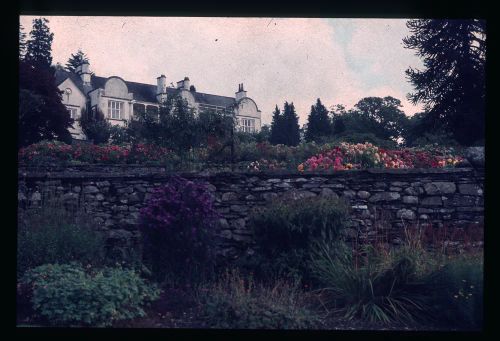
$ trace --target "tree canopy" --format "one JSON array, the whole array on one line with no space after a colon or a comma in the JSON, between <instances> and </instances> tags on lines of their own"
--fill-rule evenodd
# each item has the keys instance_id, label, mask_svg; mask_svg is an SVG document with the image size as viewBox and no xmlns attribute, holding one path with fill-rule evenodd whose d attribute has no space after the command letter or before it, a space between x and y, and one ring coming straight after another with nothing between
<instances>
[{"instance_id":1,"label":"tree canopy","mask_svg":"<svg viewBox=\"0 0 500 341\"><path fill-rule=\"evenodd\" d=\"M52 58L51 53L51 46L53 35L47 26L48 20L41 18L33 20L33 28L30 34L30 39L26 42L27 49L24 57L20 56L19 69L19 85L20 89L18 127L18 147L24 146L44 140L58 139L67 143L71 143L72 139L68 129L74 122L66 108L62 103L61 92L56 85L54 71L51 67Z\"/></svg>"},{"instance_id":2,"label":"tree canopy","mask_svg":"<svg viewBox=\"0 0 500 341\"><path fill-rule=\"evenodd\" d=\"M484 20L470 19L462 20L414 19L407 22L411 35L403 39L404 47L417 50L417 55L423 58L424 70L410 68L405 72L408 78L416 90L407 97L414 103L424 103L424 108L426 119L422 121L426 130L432 129L436 130L443 129L450 132L457 141L464 145L471 145L476 141L484 138L485 120L485 79L486 25Z\"/></svg>"}]
</instances>

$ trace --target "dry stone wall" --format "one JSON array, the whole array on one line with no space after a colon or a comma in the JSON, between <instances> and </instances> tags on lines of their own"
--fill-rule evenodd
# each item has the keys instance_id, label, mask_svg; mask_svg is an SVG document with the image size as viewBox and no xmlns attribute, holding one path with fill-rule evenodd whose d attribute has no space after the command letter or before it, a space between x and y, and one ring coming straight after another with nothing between
<instances>
[{"instance_id":1,"label":"dry stone wall","mask_svg":"<svg viewBox=\"0 0 500 341\"><path fill-rule=\"evenodd\" d=\"M253 246L252 233L247 226L248 216L255 207L266 205L271 200L280 197L292 200L316 196L331 196L344 198L350 203L351 213L346 233L361 240L373 238L381 231L391 237L389 242L398 243L404 226L424 223L437 227L446 226L457 228L473 225L482 225L484 221L484 173L483 169L463 168L451 169L357 170L338 172L332 174L287 172L259 173L199 173L177 174L189 179L205 182L215 197L215 204L222 217L217 230L220 238L220 254L233 258ZM166 182L172 176L160 167L87 165L69 167L19 168L18 181L18 202L20 206L39 203L50 193L56 193L65 203L82 205L94 215L95 219L117 245L131 247L137 242L139 235L137 223L140 209L156 187Z\"/></svg>"}]
</instances>

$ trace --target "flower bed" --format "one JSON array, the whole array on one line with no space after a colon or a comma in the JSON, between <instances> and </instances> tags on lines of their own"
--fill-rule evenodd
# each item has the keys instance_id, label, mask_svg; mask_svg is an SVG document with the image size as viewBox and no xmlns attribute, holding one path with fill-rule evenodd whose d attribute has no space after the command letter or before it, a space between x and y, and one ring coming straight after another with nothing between
<instances>
[{"instance_id":1,"label":"flower bed","mask_svg":"<svg viewBox=\"0 0 500 341\"><path fill-rule=\"evenodd\" d=\"M18 159L20 163L36 164L38 163L75 161L86 163L108 163L112 164L129 163L163 162L175 156L172 152L165 148L153 145L140 144L117 146L119 145L102 145L84 144L68 145L58 141L43 141L18 150Z\"/></svg>"},{"instance_id":2,"label":"flower bed","mask_svg":"<svg viewBox=\"0 0 500 341\"><path fill-rule=\"evenodd\" d=\"M340 145L329 150L311 157L303 163L299 164L297 169L300 171L329 170L339 170L373 168L426 168L453 167L464 159L452 148L435 147L423 148L407 148L399 150L388 150L375 146L370 143L358 144L341 143Z\"/></svg>"}]
</instances>

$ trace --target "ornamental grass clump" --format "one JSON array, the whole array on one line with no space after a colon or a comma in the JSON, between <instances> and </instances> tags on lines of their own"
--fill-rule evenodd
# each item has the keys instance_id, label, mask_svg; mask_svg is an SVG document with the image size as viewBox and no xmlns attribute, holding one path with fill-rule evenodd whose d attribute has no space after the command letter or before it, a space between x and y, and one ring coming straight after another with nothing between
<instances>
[{"instance_id":1,"label":"ornamental grass clump","mask_svg":"<svg viewBox=\"0 0 500 341\"><path fill-rule=\"evenodd\" d=\"M215 261L214 246L215 238L214 225L218 215L213 205L213 196L204 185L175 176L170 179L168 183L156 189L140 213L140 224L143 237L143 253L146 264L150 266L156 280L163 281L166 274L187 279L210 273Z\"/></svg>"},{"instance_id":2,"label":"ornamental grass clump","mask_svg":"<svg viewBox=\"0 0 500 341\"><path fill-rule=\"evenodd\" d=\"M310 264L314 277L319 281L322 288L320 292L325 299L324 306L335 314L339 313L349 320L359 319L368 322L375 322L390 323L395 322L410 323L424 318L426 314L425 295L427 289L417 276L415 259L406 253L390 252L383 251L367 245L362 252L358 253L342 241L332 243L320 242L316 243Z\"/></svg>"},{"instance_id":3,"label":"ornamental grass clump","mask_svg":"<svg viewBox=\"0 0 500 341\"><path fill-rule=\"evenodd\" d=\"M30 207L18 210L17 249L17 271L19 277L28 269L47 263L57 263L61 264L75 261L95 266L104 264L106 253L106 243L104 234L98 228L91 215L87 213L81 208L72 209L65 206L61 199L52 198L47 200L39 207Z\"/></svg>"}]
</instances>

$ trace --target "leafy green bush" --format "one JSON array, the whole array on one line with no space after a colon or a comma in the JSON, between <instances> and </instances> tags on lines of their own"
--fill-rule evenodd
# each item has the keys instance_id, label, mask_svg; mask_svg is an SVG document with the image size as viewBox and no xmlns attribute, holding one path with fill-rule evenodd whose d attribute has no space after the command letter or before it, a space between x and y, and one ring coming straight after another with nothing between
<instances>
[{"instance_id":1,"label":"leafy green bush","mask_svg":"<svg viewBox=\"0 0 500 341\"><path fill-rule=\"evenodd\" d=\"M425 280L428 290L429 296L428 300L430 308L429 310L434 319L454 327L473 329L481 329L483 322L483 264L482 257L471 257L470 255L458 257L449 261L438 270L430 274Z\"/></svg>"},{"instance_id":2,"label":"leafy green bush","mask_svg":"<svg viewBox=\"0 0 500 341\"><path fill-rule=\"evenodd\" d=\"M405 322L411 322L424 316L425 305L422 284L418 282L414 258L405 253L400 253L392 251L382 251L370 246L366 246L363 253L358 254L342 241L333 243L317 242L310 265L313 273L325 289L322 290L328 299L327 306L335 311L343 313L345 318L350 320L358 318L365 321L390 323L394 321Z\"/></svg>"},{"instance_id":3,"label":"leafy green bush","mask_svg":"<svg viewBox=\"0 0 500 341\"><path fill-rule=\"evenodd\" d=\"M19 209L18 213L17 268L19 277L28 269L47 263L67 263L71 261L77 261L85 264L100 265L105 261L105 240L103 234L97 230L97 226L90 216L78 208L76 212L69 208L65 208L62 201L54 199L44 202L43 206L24 209Z\"/></svg>"},{"instance_id":4,"label":"leafy green bush","mask_svg":"<svg viewBox=\"0 0 500 341\"><path fill-rule=\"evenodd\" d=\"M101 326L110 326L114 321L146 315L141 307L159 297L159 291L153 286L147 284L133 270L124 270L120 268L104 268L96 270L85 270L81 265L74 263L61 265L55 264L46 264L28 271L21 280L21 284L31 291L31 300L35 312L52 325Z\"/></svg>"},{"instance_id":5,"label":"leafy green bush","mask_svg":"<svg viewBox=\"0 0 500 341\"><path fill-rule=\"evenodd\" d=\"M307 303L297 284L293 285L283 281L279 281L270 286L257 285L252 278L244 278L235 270L224 274L216 284L204 286L198 289L198 300L202 309L202 314L210 326L218 328L259 329L302 329L316 327L321 323L317 313L307 307Z\"/></svg>"},{"instance_id":6,"label":"leafy green bush","mask_svg":"<svg viewBox=\"0 0 500 341\"><path fill-rule=\"evenodd\" d=\"M347 215L347 206L343 200L335 198L314 197L288 201L280 199L272 202L264 208L257 209L250 217L249 224L253 229L257 246L257 257L261 257L260 263L255 270L256 274L265 277L284 276L295 277L300 276L307 280L309 276L306 259L308 259L312 240L319 239L330 241L335 240L339 237Z\"/></svg>"}]
</instances>

